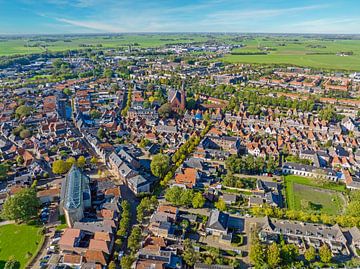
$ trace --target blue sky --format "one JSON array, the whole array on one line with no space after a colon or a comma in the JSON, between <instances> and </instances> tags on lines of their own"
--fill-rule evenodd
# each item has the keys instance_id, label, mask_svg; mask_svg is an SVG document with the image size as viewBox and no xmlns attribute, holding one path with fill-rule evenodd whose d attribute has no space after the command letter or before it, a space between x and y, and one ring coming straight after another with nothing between
<instances>
[{"instance_id":1,"label":"blue sky","mask_svg":"<svg viewBox=\"0 0 360 269\"><path fill-rule=\"evenodd\" d=\"M0 34L37 34L80 33L163 32L250 32L273 33L329 33L360 34L360 5L359 0L320 0L316 1L302 0L213 0L78 0L0 0Z\"/></svg>"}]
</instances>

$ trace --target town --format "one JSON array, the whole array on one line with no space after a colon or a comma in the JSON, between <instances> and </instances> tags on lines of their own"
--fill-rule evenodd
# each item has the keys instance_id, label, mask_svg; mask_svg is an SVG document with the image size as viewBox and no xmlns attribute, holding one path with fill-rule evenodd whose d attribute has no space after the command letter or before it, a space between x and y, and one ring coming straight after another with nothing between
<instances>
[{"instance_id":1,"label":"town","mask_svg":"<svg viewBox=\"0 0 360 269\"><path fill-rule=\"evenodd\" d=\"M119 48L87 48L65 52L38 54L23 61L9 60L0 67L0 141L1 215L9 229L8 233L14 242L25 240L21 231L13 232L19 223L29 242L16 249L1 249L0 254L6 253L5 268L134 268L138 269L161 268L229 269L234 268L306 268L337 267L356 268L360 264L360 73L353 71L335 71L286 65L231 63L222 60L223 56L243 47L242 43L234 44L208 41L195 44L191 42L148 48L131 45ZM0 227L0 237L4 236Z\"/></svg>"}]
</instances>

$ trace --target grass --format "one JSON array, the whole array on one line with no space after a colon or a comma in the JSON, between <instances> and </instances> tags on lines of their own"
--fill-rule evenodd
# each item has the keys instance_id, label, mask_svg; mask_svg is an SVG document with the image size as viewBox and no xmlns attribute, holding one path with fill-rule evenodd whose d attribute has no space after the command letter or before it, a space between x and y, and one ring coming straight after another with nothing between
<instances>
[{"instance_id":1,"label":"grass","mask_svg":"<svg viewBox=\"0 0 360 269\"><path fill-rule=\"evenodd\" d=\"M287 204L289 209L324 213L332 215L340 214L343 212L344 204L346 201L342 192L345 191L345 186L341 184L327 183L324 184L312 179L291 175L285 177Z\"/></svg>"},{"instance_id":2,"label":"grass","mask_svg":"<svg viewBox=\"0 0 360 269\"><path fill-rule=\"evenodd\" d=\"M0 226L0 268L4 268L4 266L9 257L14 256L16 260L20 263L20 268L25 268L27 263L37 252L38 248L39 248L44 237L41 233L42 228L37 226L29 225L21 224L23 225L12 224Z\"/></svg>"}]
</instances>

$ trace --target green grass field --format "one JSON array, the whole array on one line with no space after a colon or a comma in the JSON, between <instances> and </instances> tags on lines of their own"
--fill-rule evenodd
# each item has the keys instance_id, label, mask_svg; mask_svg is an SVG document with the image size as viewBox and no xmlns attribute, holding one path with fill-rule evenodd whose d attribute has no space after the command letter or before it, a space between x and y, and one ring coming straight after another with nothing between
<instances>
[{"instance_id":1,"label":"green grass field","mask_svg":"<svg viewBox=\"0 0 360 269\"><path fill-rule=\"evenodd\" d=\"M103 48L116 48L137 43L141 47L154 47L163 46L167 44L202 42L208 40L204 35L183 34L167 34L169 35L153 34L144 35L138 34L134 34L132 35L108 36L85 36L63 37L58 36L50 37L25 38L11 39L0 39L0 56L19 54L40 53L46 51L42 46L33 47L26 47L27 43L32 46L37 45L46 46L47 50L51 52L65 51L71 49L87 49L81 45L90 45L95 47L101 44Z\"/></svg>"},{"instance_id":2,"label":"green grass field","mask_svg":"<svg viewBox=\"0 0 360 269\"><path fill-rule=\"evenodd\" d=\"M26 264L30 259L37 252L39 245L42 241L43 237L41 234L41 228L35 226L25 225L21 225L9 224L11 225L0 226L0 268L4 268L6 262L10 256L14 256L16 260L20 263L20 268L24 268Z\"/></svg>"},{"instance_id":3,"label":"green grass field","mask_svg":"<svg viewBox=\"0 0 360 269\"><path fill-rule=\"evenodd\" d=\"M307 178L291 175L285 177L286 192L287 204L289 209L323 213L334 215L343 213L343 210L345 207L346 200L342 192L345 190L345 186L336 184L324 184L318 183L314 180Z\"/></svg>"},{"instance_id":4,"label":"green grass field","mask_svg":"<svg viewBox=\"0 0 360 269\"><path fill-rule=\"evenodd\" d=\"M223 59L223 61L231 63L247 63L270 64L283 64L308 67L324 69L334 69L354 71L360 71L360 40L327 40L300 38L295 39L275 37L272 38L258 38L244 41L243 43L245 47L232 51L235 53L244 53L242 52L256 53L261 52L263 48L268 48L268 54L264 55L226 55ZM341 52L352 52L354 55L346 56L338 56L336 54Z\"/></svg>"}]
</instances>

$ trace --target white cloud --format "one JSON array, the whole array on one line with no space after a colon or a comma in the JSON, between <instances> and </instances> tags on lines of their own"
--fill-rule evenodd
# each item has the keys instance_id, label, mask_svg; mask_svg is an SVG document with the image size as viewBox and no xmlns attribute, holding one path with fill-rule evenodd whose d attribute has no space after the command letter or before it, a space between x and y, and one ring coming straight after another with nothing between
<instances>
[{"instance_id":1,"label":"white cloud","mask_svg":"<svg viewBox=\"0 0 360 269\"><path fill-rule=\"evenodd\" d=\"M62 18L56 18L57 21L62 22L75 26L86 28L98 31L105 32L114 33L123 32L124 30L117 26L105 23L98 21L83 21L73 20Z\"/></svg>"}]
</instances>

